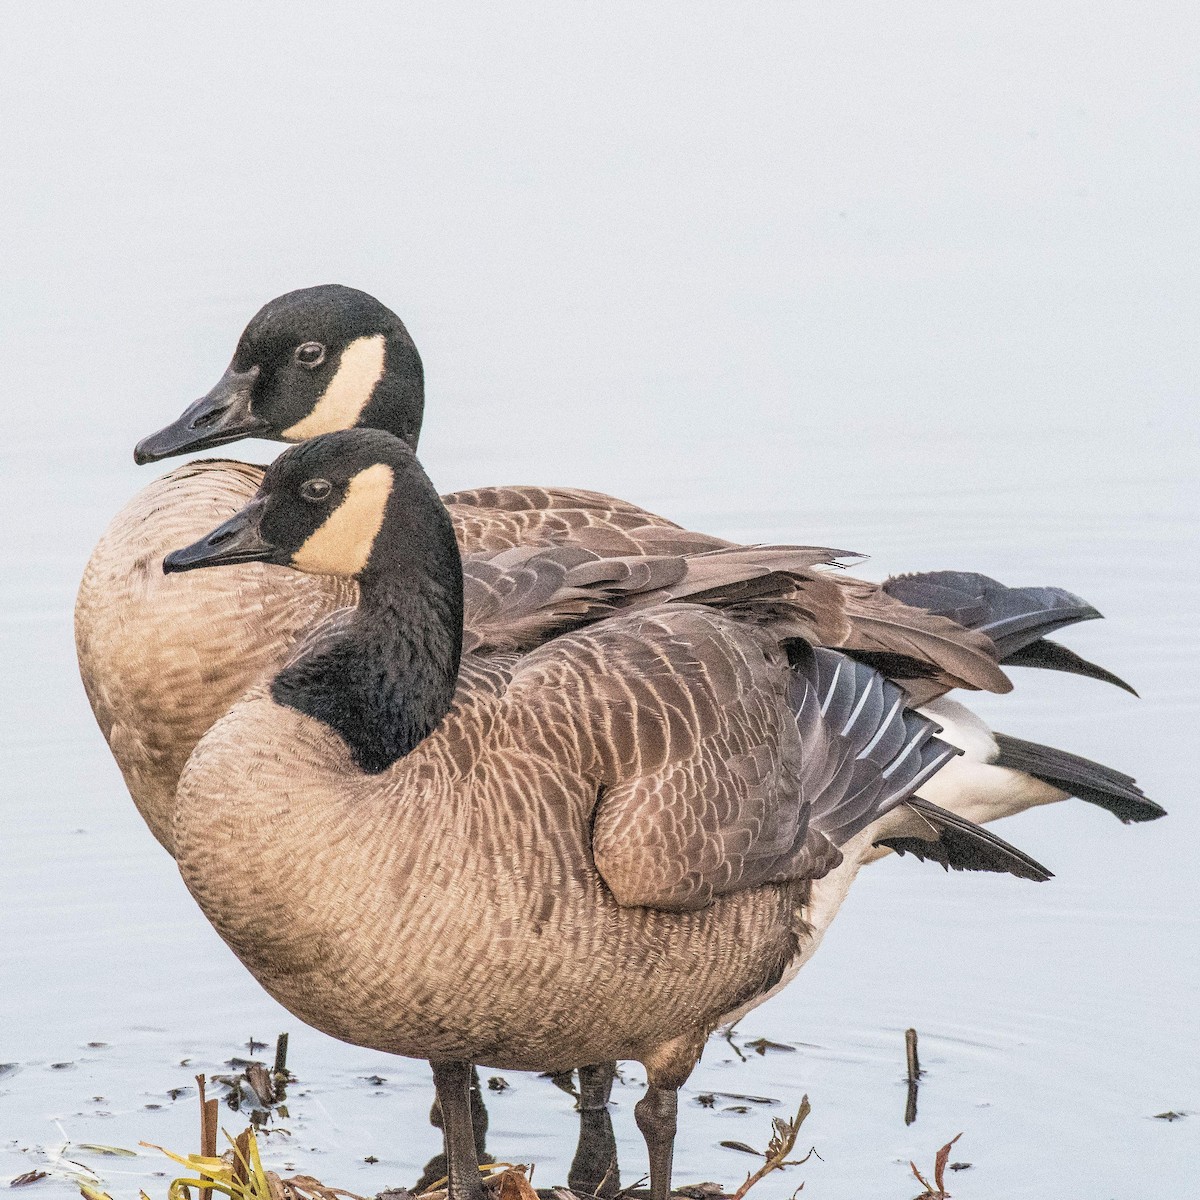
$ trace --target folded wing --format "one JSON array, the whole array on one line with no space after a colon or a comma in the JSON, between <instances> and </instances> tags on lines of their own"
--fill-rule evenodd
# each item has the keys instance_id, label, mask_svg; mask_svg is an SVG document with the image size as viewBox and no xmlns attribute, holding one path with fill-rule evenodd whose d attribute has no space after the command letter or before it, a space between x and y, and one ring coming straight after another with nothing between
<instances>
[{"instance_id":1,"label":"folded wing","mask_svg":"<svg viewBox=\"0 0 1200 1200\"><path fill-rule=\"evenodd\" d=\"M536 745L548 729L556 731L555 758L568 757L597 783L592 849L598 870L620 904L680 911L702 908L721 895L773 882L819 878L840 862L839 845L910 795L956 751L934 739L935 724L905 707L904 694L873 670L833 651L783 645L768 632L694 605L677 605L621 616L558 639L529 655L516 669L509 689L516 720L530 723L521 744Z\"/></svg>"}]
</instances>

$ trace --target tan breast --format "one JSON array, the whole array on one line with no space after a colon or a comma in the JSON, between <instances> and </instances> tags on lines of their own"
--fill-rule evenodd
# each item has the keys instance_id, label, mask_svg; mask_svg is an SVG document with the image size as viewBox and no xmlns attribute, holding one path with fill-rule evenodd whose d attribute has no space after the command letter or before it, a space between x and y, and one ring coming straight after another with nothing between
<instances>
[{"instance_id":1,"label":"tan breast","mask_svg":"<svg viewBox=\"0 0 1200 1200\"><path fill-rule=\"evenodd\" d=\"M76 646L81 674L92 708L139 810L159 842L172 851L171 822L176 784L184 763L201 736L254 682L281 662L297 633L334 609L353 602L356 590L353 584L255 564L164 577L160 564L165 553L198 539L249 501L261 480L262 468L223 461L189 464L166 475L139 493L112 521L89 560L78 594L75 613Z\"/></svg>"},{"instance_id":2,"label":"tan breast","mask_svg":"<svg viewBox=\"0 0 1200 1200\"><path fill-rule=\"evenodd\" d=\"M350 581L255 564L164 576L160 564L165 553L193 542L245 505L257 491L264 469L229 459L186 463L143 489L110 523L87 564L75 607L76 646L81 674L94 713L139 811L163 847L173 852L171 826L175 789L183 765L201 737L255 682L282 664L296 638L329 612L355 602L358 588ZM676 527L631 505L592 493L565 489L493 488L446 497L463 553L564 541L636 552L644 533ZM694 535L699 545L721 543Z\"/></svg>"},{"instance_id":3,"label":"tan breast","mask_svg":"<svg viewBox=\"0 0 1200 1200\"><path fill-rule=\"evenodd\" d=\"M723 897L702 912L676 913L618 907L596 873L587 847L595 784L522 738L520 747L477 666L467 665L456 708L433 737L382 776L364 776L351 766L343 744L317 721L274 704L264 687L238 705L203 741L181 778L176 833L181 873L209 920L267 990L301 1019L342 1040L411 1056L442 1055L510 1069L565 1069L582 1061L646 1057L687 1030L707 1031L723 1014L758 993L796 952L801 887L772 884Z\"/></svg>"}]
</instances>

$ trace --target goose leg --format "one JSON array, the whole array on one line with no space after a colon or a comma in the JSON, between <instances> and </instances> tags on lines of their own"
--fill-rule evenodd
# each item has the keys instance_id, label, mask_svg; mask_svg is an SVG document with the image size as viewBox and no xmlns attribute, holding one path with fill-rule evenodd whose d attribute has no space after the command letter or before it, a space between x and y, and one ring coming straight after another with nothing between
<instances>
[{"instance_id":1,"label":"goose leg","mask_svg":"<svg viewBox=\"0 0 1200 1200\"><path fill-rule=\"evenodd\" d=\"M635 1106L635 1118L646 1142L649 1159L651 1200L666 1200L670 1196L674 1141L677 1124L678 1093L676 1087L663 1087L648 1083L645 1095Z\"/></svg>"},{"instance_id":2,"label":"goose leg","mask_svg":"<svg viewBox=\"0 0 1200 1200\"><path fill-rule=\"evenodd\" d=\"M484 1164L494 1161L492 1156L486 1152L486 1135L488 1127L488 1114L483 1100L481 1085L477 1068L473 1066L471 1070L470 1092L471 1096L472 1122L476 1150L479 1163ZM420 1178L412 1189L418 1195L430 1189L434 1183L447 1177L448 1173L447 1158L443 1148L427 1162ZM439 1101L435 1098L430 1114L430 1123L436 1128L444 1132L444 1122Z\"/></svg>"},{"instance_id":3,"label":"goose leg","mask_svg":"<svg viewBox=\"0 0 1200 1200\"><path fill-rule=\"evenodd\" d=\"M471 1094L472 1066L464 1061L431 1062L437 1095L441 1107L448 1177L448 1200L484 1200L484 1190L481 1179L472 1117Z\"/></svg>"},{"instance_id":4,"label":"goose leg","mask_svg":"<svg viewBox=\"0 0 1200 1200\"><path fill-rule=\"evenodd\" d=\"M568 1176L568 1186L573 1192L605 1198L614 1196L620 1189L617 1151L608 1104L617 1064L610 1062L579 1068L580 1136Z\"/></svg>"}]
</instances>

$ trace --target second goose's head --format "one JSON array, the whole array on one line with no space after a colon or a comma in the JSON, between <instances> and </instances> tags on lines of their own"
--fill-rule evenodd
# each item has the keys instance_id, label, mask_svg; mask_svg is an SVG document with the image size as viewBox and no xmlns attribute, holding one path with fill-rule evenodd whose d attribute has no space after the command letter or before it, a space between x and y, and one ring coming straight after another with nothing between
<instances>
[{"instance_id":1,"label":"second goose's head","mask_svg":"<svg viewBox=\"0 0 1200 1200\"><path fill-rule=\"evenodd\" d=\"M439 573L450 559L459 562L452 523L433 486L409 447L391 434L371 429L353 429L320 436L289 449L268 467L257 495L245 508L194 544L166 555L164 573L255 561L287 566L309 573L357 578L365 583L383 579L403 583L414 571Z\"/></svg>"},{"instance_id":2,"label":"second goose's head","mask_svg":"<svg viewBox=\"0 0 1200 1200\"><path fill-rule=\"evenodd\" d=\"M249 436L295 443L325 433L359 427L387 430L416 449L422 421L424 397L422 364L417 349L400 319L374 297L352 288L332 284L292 291L271 301L256 314L242 334L228 370L209 393L189 406L176 421L138 443L134 456L139 465L193 451L211 449Z\"/></svg>"},{"instance_id":3,"label":"second goose's head","mask_svg":"<svg viewBox=\"0 0 1200 1200\"><path fill-rule=\"evenodd\" d=\"M358 766L369 773L382 771L412 750L436 728L452 704L460 661L463 629L463 569L450 517L410 448L392 435L376 430L354 429L321 436L285 451L267 470L255 500L204 538L165 557L164 573L239 563L266 562L317 574L353 577L360 584L360 601L353 620L336 636L283 669L271 682L274 701L322 720L342 738Z\"/></svg>"}]
</instances>

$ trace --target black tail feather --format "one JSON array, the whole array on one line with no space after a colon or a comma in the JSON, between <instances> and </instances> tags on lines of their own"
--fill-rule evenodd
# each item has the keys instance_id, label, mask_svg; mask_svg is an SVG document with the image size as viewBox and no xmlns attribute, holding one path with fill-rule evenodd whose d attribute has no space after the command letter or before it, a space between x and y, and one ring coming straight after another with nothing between
<instances>
[{"instance_id":1,"label":"black tail feather","mask_svg":"<svg viewBox=\"0 0 1200 1200\"><path fill-rule=\"evenodd\" d=\"M1047 638L1041 638L1008 655L1003 661L1005 666L1021 666L1054 670L1088 677L1112 684L1137 697L1137 691L1120 677L1104 668L1085 659L1066 647Z\"/></svg>"},{"instance_id":2,"label":"black tail feather","mask_svg":"<svg viewBox=\"0 0 1200 1200\"><path fill-rule=\"evenodd\" d=\"M900 854L911 853L919 859L938 862L946 869L1007 873L1016 877L1041 882L1053 877L1052 873L1038 862L1003 839L977 824L917 797L912 797L905 802L908 808L922 818L929 828L929 837L915 836L901 836L881 839L875 845L888 847Z\"/></svg>"},{"instance_id":3,"label":"black tail feather","mask_svg":"<svg viewBox=\"0 0 1200 1200\"><path fill-rule=\"evenodd\" d=\"M1100 612L1081 598L1063 589L1050 587L1012 588L980 573L943 571L896 576L884 582L884 591L903 602L945 616L966 627L986 633L995 644L999 661L1006 666L1040 667L1085 676L1113 684L1137 696L1136 691L1120 677L1047 639L1047 635L1073 623L1100 618Z\"/></svg>"},{"instance_id":4,"label":"black tail feather","mask_svg":"<svg viewBox=\"0 0 1200 1200\"><path fill-rule=\"evenodd\" d=\"M986 633L995 643L1000 661L1005 661L1011 654L1058 629L1082 621L1100 618L1099 611L1079 597L1063 589L1050 587L1010 587L979 573L940 571L892 577L883 584L884 590L903 602L947 617L966 627Z\"/></svg>"},{"instance_id":5,"label":"black tail feather","mask_svg":"<svg viewBox=\"0 0 1200 1200\"><path fill-rule=\"evenodd\" d=\"M1125 823L1151 821L1165 815L1165 809L1145 796L1132 777L1077 755L996 732L995 737L1000 752L995 764L1024 772L1080 799L1106 809Z\"/></svg>"}]
</instances>

